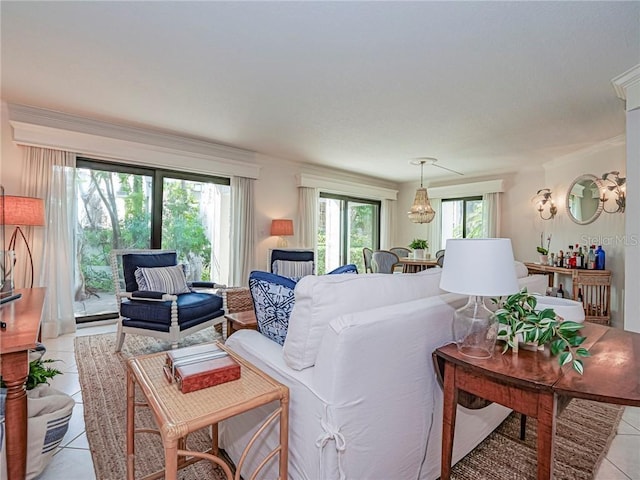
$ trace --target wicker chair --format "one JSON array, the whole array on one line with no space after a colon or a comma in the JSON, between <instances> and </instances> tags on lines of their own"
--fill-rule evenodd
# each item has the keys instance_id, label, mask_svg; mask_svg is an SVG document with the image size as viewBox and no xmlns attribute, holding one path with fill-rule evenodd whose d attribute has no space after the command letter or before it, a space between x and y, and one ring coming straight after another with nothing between
<instances>
[{"instance_id":1,"label":"wicker chair","mask_svg":"<svg viewBox=\"0 0 640 480\"><path fill-rule=\"evenodd\" d=\"M223 300L223 308L225 315L245 311L254 311L254 306L250 291L248 287L231 287L223 289L221 293ZM216 331L222 335L223 339L226 339L228 335L228 326L227 322L215 325Z\"/></svg>"}]
</instances>

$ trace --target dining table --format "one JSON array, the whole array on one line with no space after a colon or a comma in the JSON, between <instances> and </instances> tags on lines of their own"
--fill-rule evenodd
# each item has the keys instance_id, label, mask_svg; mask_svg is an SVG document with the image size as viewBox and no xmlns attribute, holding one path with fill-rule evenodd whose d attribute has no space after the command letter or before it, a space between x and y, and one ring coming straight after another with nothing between
<instances>
[{"instance_id":1,"label":"dining table","mask_svg":"<svg viewBox=\"0 0 640 480\"><path fill-rule=\"evenodd\" d=\"M402 257L398 259L400 264L401 264L403 269L403 273L416 273L429 268L433 268L438 266L436 259L419 259L408 257Z\"/></svg>"}]
</instances>

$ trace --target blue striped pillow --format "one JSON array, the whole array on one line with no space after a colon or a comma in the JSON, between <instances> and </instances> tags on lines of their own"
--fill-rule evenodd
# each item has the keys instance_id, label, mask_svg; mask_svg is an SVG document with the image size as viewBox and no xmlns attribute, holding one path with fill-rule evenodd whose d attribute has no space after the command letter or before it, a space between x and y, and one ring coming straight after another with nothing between
<instances>
[{"instance_id":1,"label":"blue striped pillow","mask_svg":"<svg viewBox=\"0 0 640 480\"><path fill-rule=\"evenodd\" d=\"M183 265L176 265L174 266L150 268L138 267L135 272L136 280L140 291L153 291L176 295L191 292L187 284Z\"/></svg>"}]
</instances>

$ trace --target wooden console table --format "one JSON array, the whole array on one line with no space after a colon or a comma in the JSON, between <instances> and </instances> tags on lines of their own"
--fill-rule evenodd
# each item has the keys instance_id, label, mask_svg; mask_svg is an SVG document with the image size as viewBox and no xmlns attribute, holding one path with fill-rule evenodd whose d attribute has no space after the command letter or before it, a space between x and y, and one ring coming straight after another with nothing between
<instances>
[{"instance_id":1,"label":"wooden console table","mask_svg":"<svg viewBox=\"0 0 640 480\"><path fill-rule=\"evenodd\" d=\"M533 263L524 263L530 274L545 274L549 276L549 286L553 286L553 278L554 274L567 275L571 277L572 285L572 299L577 301L579 288L582 290L583 300L583 307L585 311L585 319L590 322L609 325L611 318L610 304L611 294L611 271L604 270L572 269L545 265Z\"/></svg>"},{"instance_id":2,"label":"wooden console table","mask_svg":"<svg viewBox=\"0 0 640 480\"><path fill-rule=\"evenodd\" d=\"M7 393L5 407L6 442L6 452L8 479L24 479L26 474L27 432L27 401L25 384L29 369L29 350L35 348L38 336L46 292L46 288L34 288L30 289L18 289L15 293L21 293L23 297L0 306L0 319L7 324L0 334L0 359L1 373L3 380L7 386Z\"/></svg>"},{"instance_id":3,"label":"wooden console table","mask_svg":"<svg viewBox=\"0 0 640 480\"><path fill-rule=\"evenodd\" d=\"M497 345L493 357L488 359L476 359L459 354L455 343L438 348L433 354L438 370L443 373L444 391L441 480L450 479L452 454L459 391L463 391L490 401L497 402L525 415L537 418L537 479L542 480L551 479L553 475L553 461L557 406L560 402L574 398L631 406L640 406L640 334L595 324L586 324L580 331L587 339L583 345L593 356L584 359L584 375L580 376L567 365L561 368L556 357L551 356L548 349L536 352L521 350L516 354L509 352L503 355L501 345Z\"/></svg>"}]
</instances>

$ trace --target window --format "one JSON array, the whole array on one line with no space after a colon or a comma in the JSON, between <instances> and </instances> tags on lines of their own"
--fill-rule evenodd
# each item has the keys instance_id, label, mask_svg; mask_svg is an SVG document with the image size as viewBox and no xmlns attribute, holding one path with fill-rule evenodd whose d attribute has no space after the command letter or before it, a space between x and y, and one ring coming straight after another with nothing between
<instances>
[{"instance_id":1,"label":"window","mask_svg":"<svg viewBox=\"0 0 640 480\"><path fill-rule=\"evenodd\" d=\"M230 179L95 161L81 157L77 161L76 187L77 199L75 314L78 322L114 317L117 311L110 265L111 249L136 249L159 248L176 250L179 262L187 265L188 280L209 280L228 284L229 268L230 196Z\"/></svg>"},{"instance_id":2,"label":"window","mask_svg":"<svg viewBox=\"0 0 640 480\"><path fill-rule=\"evenodd\" d=\"M483 227L482 223L483 215L483 203L481 195L472 197L442 200L441 205L442 236L441 241L442 248L445 248L447 239L452 238L481 238L483 235Z\"/></svg>"},{"instance_id":3,"label":"window","mask_svg":"<svg viewBox=\"0 0 640 480\"><path fill-rule=\"evenodd\" d=\"M381 202L336 195L320 193L320 206L318 242L317 274L323 274L345 264L352 263L357 266L359 272L364 272L364 263L362 249L366 247L373 249L379 249L380 225L380 214Z\"/></svg>"}]
</instances>

